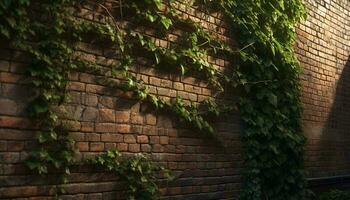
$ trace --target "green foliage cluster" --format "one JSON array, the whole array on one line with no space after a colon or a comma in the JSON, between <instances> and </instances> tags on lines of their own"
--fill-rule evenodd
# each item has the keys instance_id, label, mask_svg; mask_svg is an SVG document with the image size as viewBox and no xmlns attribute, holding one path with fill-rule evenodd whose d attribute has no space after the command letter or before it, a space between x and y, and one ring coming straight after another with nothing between
<instances>
[{"instance_id":1,"label":"green foliage cluster","mask_svg":"<svg viewBox=\"0 0 350 200\"><path fill-rule=\"evenodd\" d=\"M346 200L350 199L350 193L349 191L345 191L336 189L329 192L323 193L322 193L319 198L321 200Z\"/></svg>"},{"instance_id":2,"label":"green foliage cluster","mask_svg":"<svg viewBox=\"0 0 350 200\"><path fill-rule=\"evenodd\" d=\"M215 11L224 12L227 22L238 35L241 51L234 51L229 46L214 38L203 29L201 25L188 19L183 19L173 6L173 1L151 0L114 2L119 10L110 10L99 1L84 1L103 9L106 15L106 23L99 24L77 19L74 13L80 1L68 0L53 1L45 0L38 2L27 0L2 0L0 4L0 34L10 40L14 47L31 54L33 60L28 69L28 74L37 93L29 108L30 115L39 121L42 130L38 134L38 149L34 151L27 163L30 168L42 174L48 174L48 167L54 167L69 175L69 167L73 162L73 141L68 137L68 133L59 122L55 109L65 101L69 72L79 68L83 70L96 65L82 60L74 56L78 42L82 41L85 33L92 33L102 40L107 40L121 64L110 66L112 77L105 77L100 83L126 91L132 91L136 99L148 103L158 110L172 113L182 121L202 132L212 135L216 132L209 122L209 118L219 116L222 112L231 110L230 106L220 105L212 100L205 102L201 105L186 102L179 97L169 101L150 93L147 87L132 73L132 67L137 64L137 58L143 57L147 58L151 66L157 69L175 73L181 76L193 76L207 81L216 91L225 92L227 87L240 88L240 110L244 125L244 132L242 138L245 148L246 164L245 185L241 198L250 200L273 199L305 199L305 181L303 167L303 147L306 140L301 133L300 120L301 110L298 77L300 68L293 52L293 43L295 39L294 25L306 15L301 0L248 0L244 1L228 0L199 0L195 2L207 12ZM155 193L153 174L154 168L142 157L131 159L127 165L119 162L119 152L109 152L105 155L97 158L93 162L127 178L132 192L144 192L149 200ZM162 38L181 27L181 36L177 41L166 48L158 46L152 37L142 32L136 31L139 24L155 29L157 37ZM240 64L229 68L227 73L222 73L207 61L207 56L213 54L240 58ZM122 28L118 20L128 22ZM149 183L146 188L141 185L145 182ZM114 81L122 76L122 81ZM142 180L143 172L146 178Z\"/></svg>"},{"instance_id":3,"label":"green foliage cluster","mask_svg":"<svg viewBox=\"0 0 350 200\"><path fill-rule=\"evenodd\" d=\"M162 173L165 179L169 180L171 177L168 171L164 168L154 163L146 156L142 154L137 154L131 157L127 158L123 157L120 152L114 150L110 150L104 154L96 157L88 161L90 163L114 173L124 181L126 181L128 185L128 199L132 200L137 199L141 199L150 200L157 199L158 194L157 193L158 189L156 181L160 178L156 176Z\"/></svg>"},{"instance_id":4,"label":"green foliage cluster","mask_svg":"<svg viewBox=\"0 0 350 200\"><path fill-rule=\"evenodd\" d=\"M241 63L238 69L242 88L242 93L240 99L240 106L241 116L244 122L244 131L242 138L245 148L246 165L245 186L241 198L252 200L271 199L278 200L293 199L298 200L306 198L305 183L305 175L303 169L303 156L305 140L301 128L301 110L299 76L300 68L297 60L294 55L293 46L296 34L294 28L297 23L306 16L302 1L296 0L291 1L287 0L255 0L237 1L231 0L220 3L233 29L238 32L240 45L246 48L240 52Z\"/></svg>"},{"instance_id":5,"label":"green foliage cluster","mask_svg":"<svg viewBox=\"0 0 350 200\"><path fill-rule=\"evenodd\" d=\"M58 116L54 109L65 101L66 86L68 82L68 72L77 67L73 61L74 45L79 40L73 32L77 32L74 19L70 8L74 1L63 0L53 1L41 1L39 4L29 0L20 0L18 1L6 0L0 2L0 32L2 36L11 41L12 47L31 55L31 63L28 67L27 73L30 78L31 84L35 89L36 94L30 104L28 110L29 116L36 120L40 130L37 135L37 148L30 153L30 157L26 163L29 168L40 174L47 174L49 166L63 172L62 181L65 184L67 175L70 173L69 166L73 161L74 151L73 149L74 141L68 137L68 132L58 120ZM41 12L42 16L36 14L37 9Z\"/></svg>"}]
</instances>

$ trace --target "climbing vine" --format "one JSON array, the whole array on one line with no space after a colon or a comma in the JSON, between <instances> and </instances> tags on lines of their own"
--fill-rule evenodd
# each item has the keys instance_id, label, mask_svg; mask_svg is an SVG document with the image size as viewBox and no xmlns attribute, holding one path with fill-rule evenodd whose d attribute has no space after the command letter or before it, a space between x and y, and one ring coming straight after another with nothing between
<instances>
[{"instance_id":1,"label":"climbing vine","mask_svg":"<svg viewBox=\"0 0 350 200\"><path fill-rule=\"evenodd\" d=\"M152 163L148 157L142 154L137 154L130 158L123 158L120 152L113 150L114 151L109 151L102 155L87 161L90 163L114 173L119 176L122 180L127 182L128 186L128 199L147 199L151 200L156 199L158 190L156 182L158 178L155 176L161 172L168 181L171 177L169 171L162 167Z\"/></svg>"},{"instance_id":2,"label":"climbing vine","mask_svg":"<svg viewBox=\"0 0 350 200\"><path fill-rule=\"evenodd\" d=\"M301 132L300 121L301 116L300 93L298 78L299 66L293 51L293 43L295 39L294 25L306 15L301 0L251 0L241 1L197 0L195 5L205 12L217 11L225 14L225 20L237 37L242 49L235 51L230 46L215 38L198 23L182 17L174 5L174 1L151 0L110 2L113 6L106 6L103 1L45 0L38 2L27 0L2 0L0 4L0 34L9 40L12 48L31 54L32 61L28 68L28 76L36 92L28 108L29 115L38 122L40 129L38 133L37 146L26 163L29 168L41 174L48 174L51 167L63 173L62 183L67 183L66 179L74 162L74 141L69 138L69 129L56 112L57 108L65 102L67 97L67 87L70 72L92 70L102 77L98 82L102 85L126 92L132 92L135 99L149 104L158 111L170 113L186 124L212 137L219 137L210 123L210 119L231 111L232 107L219 102L214 98L198 103L185 101L181 98L165 99L149 92L149 88L135 75L133 68L139 57L145 57L153 68L183 76L192 76L206 81L218 96L228 88L238 88L240 92L239 106L244 125L244 132L241 137L245 147L246 166L245 183L241 198L250 200L273 199L305 199L305 181L303 169L303 148L305 140ZM141 194L147 194L146 199L151 199L156 193L153 174L159 169L150 164L145 157L136 157L131 161L122 163L118 152L111 152L90 161L113 172L127 180L131 193L130 198L137 198ZM99 40L109 44L114 51L112 58L121 61L108 66L111 73L107 76L100 66L77 56L78 44L91 34ZM231 58L240 57L239 65L227 66L228 71L224 73L216 69L206 58L210 55L224 55ZM165 38L173 31L180 29L181 37L168 47L160 47L150 35L137 29L141 25L155 30L156 38ZM103 18L102 23L91 22L74 14L85 4L98 7ZM135 168L135 163L141 168L142 172ZM149 182L147 188L141 185ZM143 169L148 172L143 176Z\"/></svg>"},{"instance_id":3,"label":"climbing vine","mask_svg":"<svg viewBox=\"0 0 350 200\"><path fill-rule=\"evenodd\" d=\"M241 64L238 69L242 87L242 93L240 99L240 109L242 118L244 122L244 132L242 137L245 147L246 164L245 185L241 199L277 199L306 199L305 176L303 169L303 156L305 140L301 128L301 115L300 88L298 76L300 71L298 61L294 55L293 46L295 38L295 32L294 28L297 22L305 17L305 11L301 1L274 0L270 1L249 0L244 2L228 1L221 4L232 27L239 32L241 46L250 46L240 52Z\"/></svg>"}]
</instances>

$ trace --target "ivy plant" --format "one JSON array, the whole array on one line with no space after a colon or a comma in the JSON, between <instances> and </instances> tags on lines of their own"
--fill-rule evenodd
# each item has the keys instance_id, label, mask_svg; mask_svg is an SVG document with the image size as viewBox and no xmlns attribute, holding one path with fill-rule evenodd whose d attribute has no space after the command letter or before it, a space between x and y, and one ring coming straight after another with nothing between
<instances>
[{"instance_id":1,"label":"ivy plant","mask_svg":"<svg viewBox=\"0 0 350 200\"><path fill-rule=\"evenodd\" d=\"M149 200L158 199L158 189L157 184L158 176L162 174L165 179L169 180L172 178L168 170L161 166L152 162L148 157L142 154L137 154L131 157L123 157L121 153L116 150L110 150L104 154L96 157L92 159L88 160L88 163L93 164L101 168L106 169L120 177L122 181L126 181L128 186L128 199L132 200L137 199L145 199Z\"/></svg>"},{"instance_id":2,"label":"ivy plant","mask_svg":"<svg viewBox=\"0 0 350 200\"><path fill-rule=\"evenodd\" d=\"M87 70L92 68L104 78L100 83L115 89L134 92L133 98L148 103L158 110L173 114L183 122L199 132L217 136L209 119L233 110L228 106L212 99L201 103L187 102L180 98L167 101L150 92L143 82L138 79L132 70L140 56L146 56L152 67L182 76L192 76L207 81L211 88L222 93L231 88L239 89L239 107L244 126L242 137L245 149L245 182L241 198L250 200L273 199L305 199L305 180L303 168L303 149L305 139L301 132L301 112L299 76L300 68L293 51L295 36L294 25L306 16L301 0L257 0L235 1L197 0L193 3L206 12L222 12L225 16L225 21L231 28L239 43L241 49L236 51L221 41L212 37L200 24L188 19L184 19L174 6L174 1L152 0L111 2L113 6L105 7L102 1L44 0L39 3L31 0L2 0L0 4L0 34L8 40L11 47L30 54L32 59L27 73L36 94L28 109L29 116L36 120L40 128L37 135L37 149L32 151L26 165L40 174L48 174L51 168L63 172L62 183L66 183L66 178L70 172L69 168L73 164L74 148L68 132L55 110L59 106L66 102L69 73L75 70ZM96 158L92 162L125 178L129 184L132 199L144 194L144 199L152 199L156 191L153 176L155 169L144 157L137 157L122 164L119 159L119 152L107 152L107 154ZM122 61L118 64L110 65L111 76L105 75L97 64L82 60L75 55L78 43L88 34L93 34L96 38L109 44L115 50L113 58ZM181 38L166 48L158 46L150 35L136 30L141 25L154 29L158 38L166 38L169 33L181 27ZM81 4L92 4L104 11L104 23L96 23L82 19L75 15ZM206 60L209 55L224 55L233 59L239 57L239 65L227 65L228 73L222 73ZM128 21L127 26L121 25L120 21ZM134 174L128 178L127 173ZM203 113L203 106L207 108Z\"/></svg>"}]
</instances>

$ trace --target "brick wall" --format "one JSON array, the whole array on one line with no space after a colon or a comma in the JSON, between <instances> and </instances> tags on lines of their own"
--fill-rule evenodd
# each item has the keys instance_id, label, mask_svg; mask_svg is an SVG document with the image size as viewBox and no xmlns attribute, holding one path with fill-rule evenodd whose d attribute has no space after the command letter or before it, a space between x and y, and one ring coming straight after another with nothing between
<instances>
[{"instance_id":1,"label":"brick wall","mask_svg":"<svg viewBox=\"0 0 350 200\"><path fill-rule=\"evenodd\" d=\"M237 113L228 118L219 119L215 126L225 142L223 146L200 134L182 127L175 118L166 114L156 113L148 109L145 105L129 98L130 94L112 90L96 82L97 76L86 72L75 72L70 74L70 83L68 87L71 101L58 109L67 111L62 116L70 126L71 136L75 139L78 152L76 158L78 162L94 156L111 149L117 149L124 153L137 153L142 152L150 155L155 160L174 172L176 180L166 185L161 185L161 194L169 199L231 199L236 197L240 186L242 158L239 134L239 117ZM35 127L26 116L25 110L27 102L33 93L25 84L24 72L27 64L30 60L28 56L23 53L6 47L6 42L2 42L0 57L0 186L0 198L17 198L44 199L53 194L49 184L55 183L55 176L39 177L30 173L21 162L27 158L27 153L33 148L35 135ZM131 70L150 87L151 92L158 95L167 100L179 96L187 100L200 102L212 95L212 91L208 88L208 84L192 77L180 77L170 73L160 72L147 66L147 62L141 58L138 66L134 66ZM123 199L123 193L118 191L126 188L117 178L88 166L75 167L66 188L67 192L66 199ZM218 14L211 16L206 15L189 7L178 7L184 18L190 18L203 24L208 30L221 39L230 42L227 29ZM79 52L83 58L97 63L106 69L106 75L110 74L105 64L119 61L110 59L110 48L97 45L82 43ZM176 41L180 35L173 33L165 39L154 38L158 45L165 47ZM92 14L91 9L87 7L81 10L81 17L90 20L99 20L98 13ZM218 68L223 70L227 64L224 58L209 57L208 61ZM144 26L140 31L146 31L149 35L153 35L153 31Z\"/></svg>"},{"instance_id":2,"label":"brick wall","mask_svg":"<svg viewBox=\"0 0 350 200\"><path fill-rule=\"evenodd\" d=\"M63 107L67 112L66 119L71 128L71 134L76 142L76 147L79 151L76 157L77 162L91 157L110 149L117 149L124 153L134 153L143 152L173 171L178 178L174 181L161 187L161 194L168 199L233 199L237 196L241 182L242 155L240 139L240 121L238 113L234 114L229 118L220 119L215 123L221 137L225 138L225 145L221 146L193 131L181 127L172 116L149 111L145 105L129 99L127 94L109 90L96 82L96 75L83 72L71 73L69 88L71 100ZM349 53L349 2L345 0L334 0L326 1L306 0L309 13L307 21L299 25L296 49L303 68L302 77L304 113L303 119L305 134L309 139L306 151L306 165L311 177L316 177L349 174L350 164L347 145L350 139L347 135L349 106L349 68L347 64ZM25 69L30 60L26 54L7 47L6 42L2 40L0 48L0 199L20 198L25 199L49 199L52 194L51 184L56 183L55 176L41 177L31 174L21 162L27 158L27 153L33 148L36 126L26 117L25 108L34 92L26 86ZM88 166L74 167L67 189L66 199L122 199L125 186L118 178ZM165 73L161 73L148 67L141 60L139 65L131 69L150 87L151 91L167 99L179 96L192 101L202 101L209 97L212 93L205 83L190 77L180 77ZM219 15L208 16L193 9L180 7L179 9L184 15L202 23L218 37L229 42L228 32ZM115 61L110 59L108 47L97 47L84 42L81 46L81 56L102 66ZM208 60L220 69L224 69L228 62L223 58L208 57ZM156 39L159 45L166 46L174 42L179 35L173 33L166 39ZM98 20L98 15L93 15L88 8L82 10L81 16L90 20Z\"/></svg>"},{"instance_id":3,"label":"brick wall","mask_svg":"<svg viewBox=\"0 0 350 200\"><path fill-rule=\"evenodd\" d=\"M350 46L349 34L350 28L350 2L345 0L306 0L305 3L308 10L308 18L304 23L300 24L297 30L298 36L298 40L296 50L303 69L301 78L302 88L302 99L304 107L303 122L304 128L304 132L308 139L308 144L306 148L306 166L309 173L309 177L319 177L341 175L345 175L350 173L350 136L349 132L350 124L350 62L349 64Z\"/></svg>"}]
</instances>

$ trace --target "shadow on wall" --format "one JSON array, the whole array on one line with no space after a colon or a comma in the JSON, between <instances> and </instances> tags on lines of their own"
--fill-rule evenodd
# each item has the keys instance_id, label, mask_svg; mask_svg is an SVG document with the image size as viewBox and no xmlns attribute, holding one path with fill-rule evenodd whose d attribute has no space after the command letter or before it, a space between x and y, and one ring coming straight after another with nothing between
<instances>
[{"instance_id":1,"label":"shadow on wall","mask_svg":"<svg viewBox=\"0 0 350 200\"><path fill-rule=\"evenodd\" d=\"M314 163L312 167L316 167L314 169L310 169L310 176L316 178L311 178L309 185L316 192L318 192L336 188L345 188L350 189L350 57L341 72L342 66L337 66L336 73L340 75L339 79L334 84L333 94L326 95L329 96L326 103L316 106L327 109L327 104L331 105L327 120L323 124L322 130L320 130L321 135L317 139L311 140L309 145L314 146L313 152L309 152L310 161ZM332 84L332 82L325 81L328 84Z\"/></svg>"}]
</instances>

